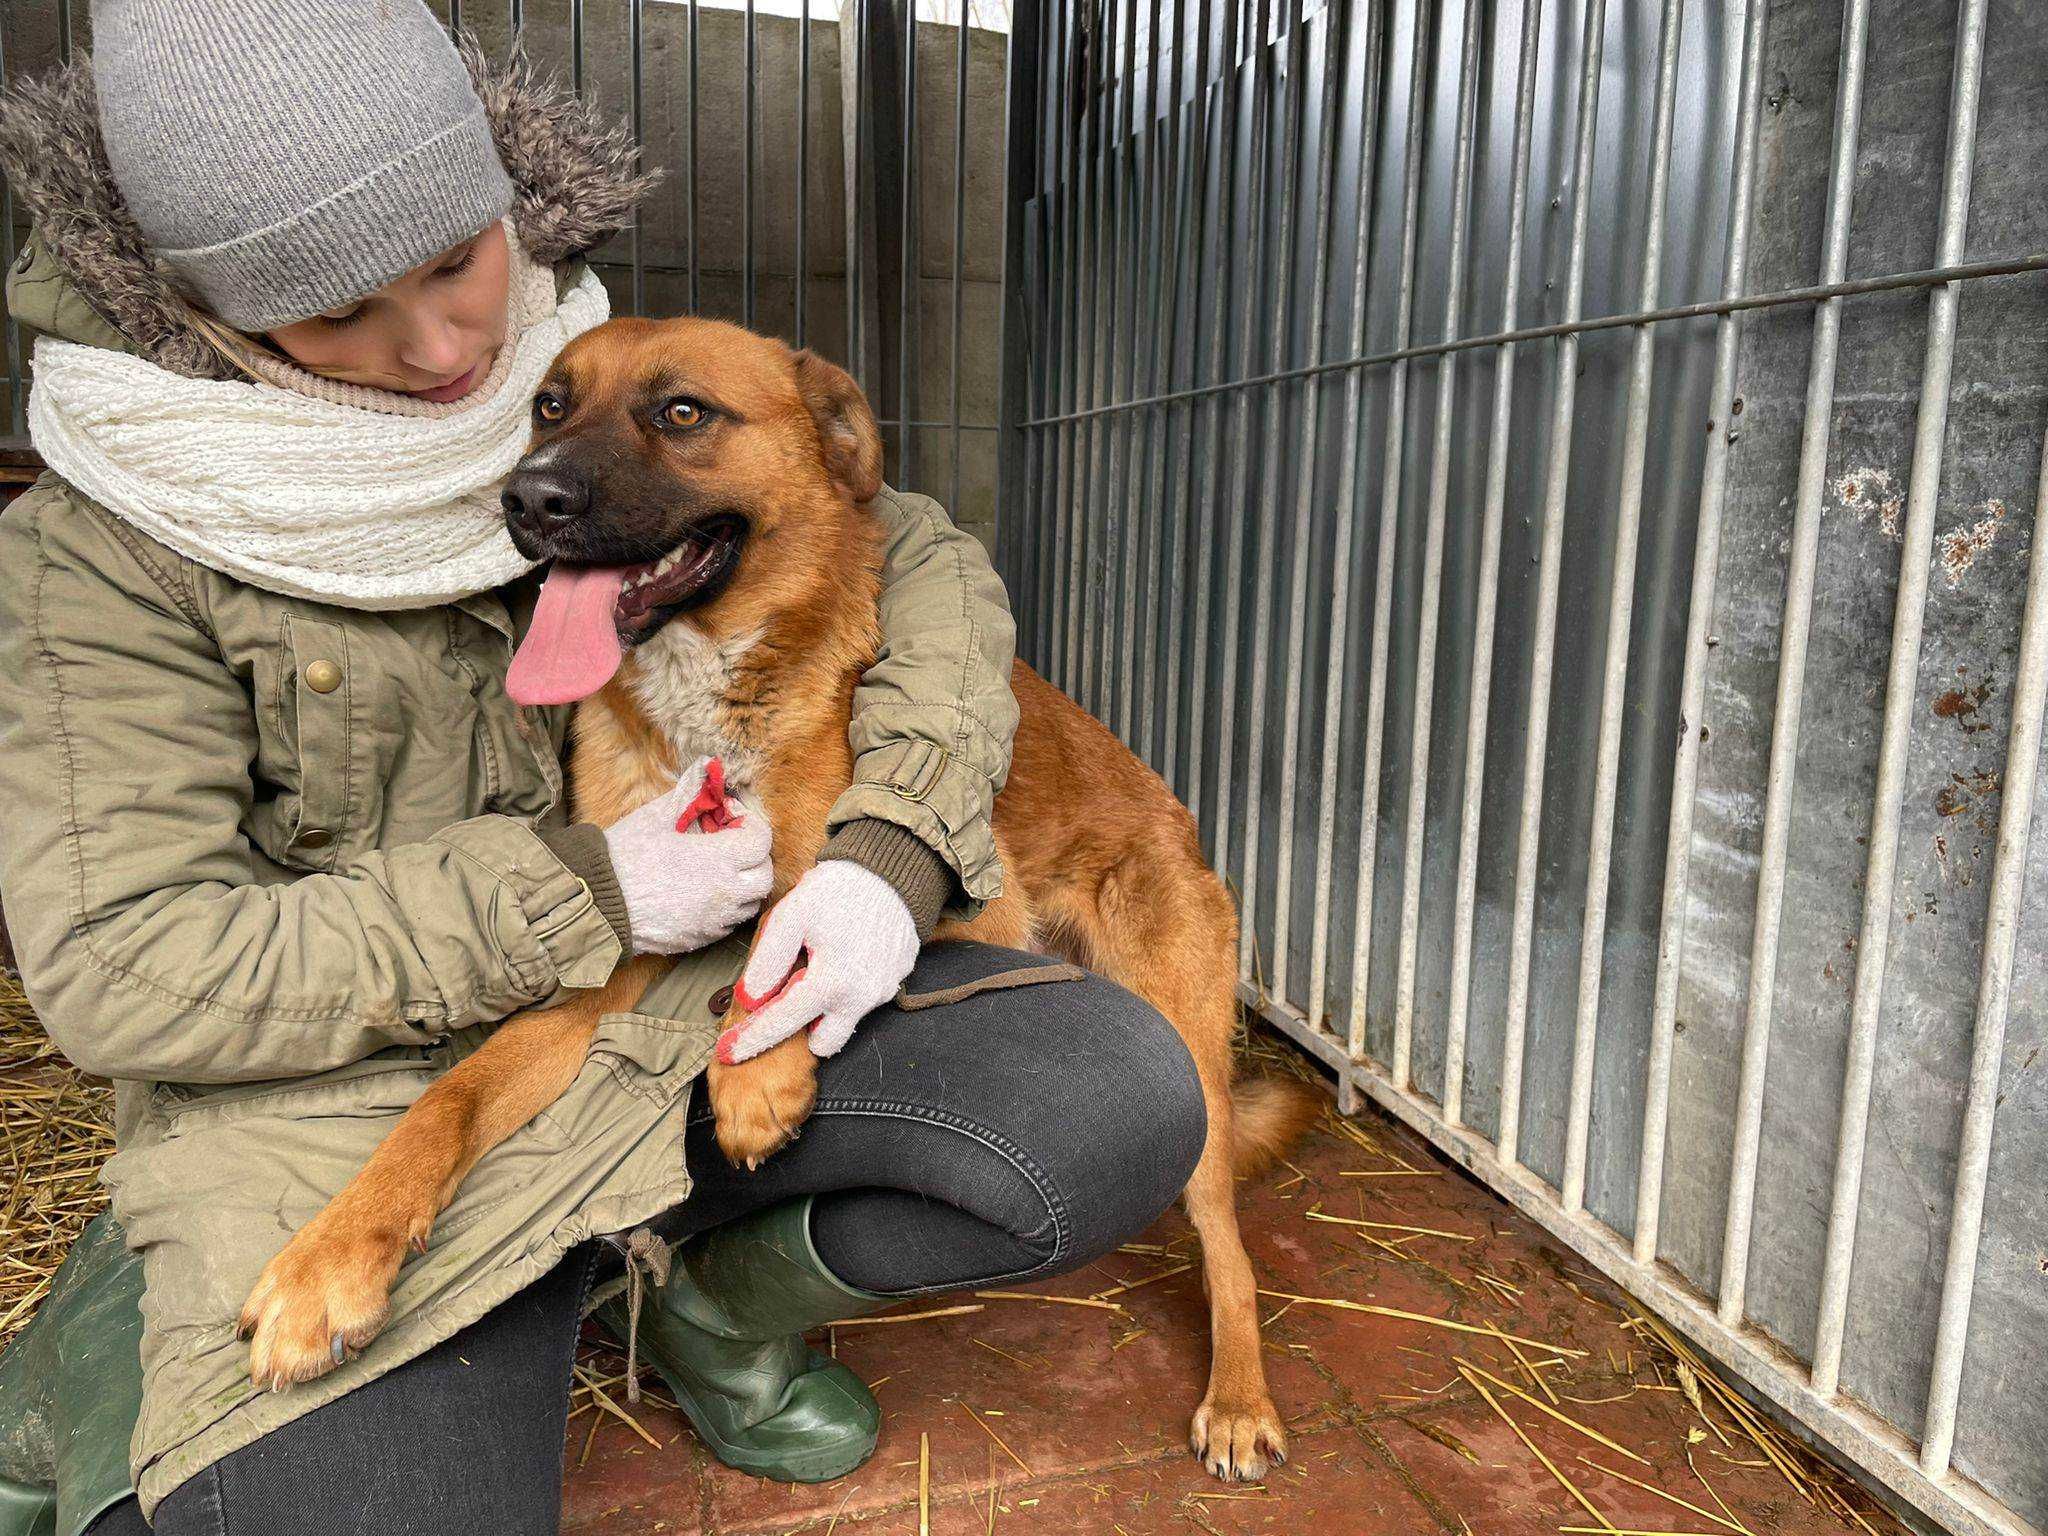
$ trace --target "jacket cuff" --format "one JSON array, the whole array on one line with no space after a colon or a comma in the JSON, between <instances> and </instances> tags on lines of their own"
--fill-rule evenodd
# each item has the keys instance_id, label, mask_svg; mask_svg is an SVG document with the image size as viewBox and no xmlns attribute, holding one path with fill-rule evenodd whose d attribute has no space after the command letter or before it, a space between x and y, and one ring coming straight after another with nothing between
<instances>
[{"instance_id":1,"label":"jacket cuff","mask_svg":"<svg viewBox=\"0 0 2048 1536\"><path fill-rule=\"evenodd\" d=\"M513 898L535 948L523 960L528 969L537 961L547 970L524 979L545 998L557 987L586 988L604 985L626 953L615 929L600 910L590 885L574 873L526 820L488 812L444 829L428 841L446 845L475 862L505 887Z\"/></svg>"},{"instance_id":2,"label":"jacket cuff","mask_svg":"<svg viewBox=\"0 0 2048 1536\"><path fill-rule=\"evenodd\" d=\"M928 938L956 885L948 864L915 834L890 822L864 817L843 825L830 837L819 854L819 861L842 859L860 864L887 882L903 900L912 915L920 942Z\"/></svg>"},{"instance_id":3,"label":"jacket cuff","mask_svg":"<svg viewBox=\"0 0 2048 1536\"><path fill-rule=\"evenodd\" d=\"M582 822L562 827L536 828L536 835L589 890L600 911L613 928L626 955L634 953L628 913L602 829L591 823Z\"/></svg>"},{"instance_id":4,"label":"jacket cuff","mask_svg":"<svg viewBox=\"0 0 2048 1536\"><path fill-rule=\"evenodd\" d=\"M863 818L885 821L914 835L946 863L959 883L951 897L955 915L971 919L985 902L1002 894L1002 873L988 813L994 791L989 781L934 744L923 740L895 743L858 754L854 766L854 782L837 798L826 820L829 833Z\"/></svg>"}]
</instances>

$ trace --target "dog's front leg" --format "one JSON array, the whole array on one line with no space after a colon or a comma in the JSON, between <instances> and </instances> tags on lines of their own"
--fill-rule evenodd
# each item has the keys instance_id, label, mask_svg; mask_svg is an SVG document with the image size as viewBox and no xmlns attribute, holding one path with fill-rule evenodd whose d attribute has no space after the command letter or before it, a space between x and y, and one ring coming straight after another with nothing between
<instances>
[{"instance_id":1,"label":"dog's front leg","mask_svg":"<svg viewBox=\"0 0 2048 1536\"><path fill-rule=\"evenodd\" d=\"M751 1170L793 1138L811 1110L815 1099L817 1059L809 1049L808 1034L803 1031L757 1056L734 1065L713 1062L706 1077L715 1117L717 1138L722 1151L733 1164ZM739 1021L737 1013L726 1021L726 1028Z\"/></svg>"},{"instance_id":2,"label":"dog's front leg","mask_svg":"<svg viewBox=\"0 0 2048 1536\"><path fill-rule=\"evenodd\" d=\"M580 1070L602 1012L643 990L648 967L636 962L623 967L607 989L578 996L557 1008L519 1015L431 1086L398 1121L361 1171L266 1266L244 1306L238 1330L251 1342L250 1371L255 1383L275 1389L322 1375L368 1344L388 1317L390 1290L409 1250L424 1253L435 1221L476 1161L561 1096Z\"/></svg>"}]
</instances>

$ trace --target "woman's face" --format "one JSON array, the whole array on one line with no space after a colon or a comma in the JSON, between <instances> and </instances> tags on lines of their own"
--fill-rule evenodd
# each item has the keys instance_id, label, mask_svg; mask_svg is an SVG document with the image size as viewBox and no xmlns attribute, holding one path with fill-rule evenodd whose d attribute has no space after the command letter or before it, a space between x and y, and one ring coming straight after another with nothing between
<instances>
[{"instance_id":1,"label":"woman's face","mask_svg":"<svg viewBox=\"0 0 2048 1536\"><path fill-rule=\"evenodd\" d=\"M439 403L460 399L484 381L506 336L509 258L503 225L495 221L479 234L456 245L353 303L267 332L269 339L307 370L341 381L410 394Z\"/></svg>"}]
</instances>

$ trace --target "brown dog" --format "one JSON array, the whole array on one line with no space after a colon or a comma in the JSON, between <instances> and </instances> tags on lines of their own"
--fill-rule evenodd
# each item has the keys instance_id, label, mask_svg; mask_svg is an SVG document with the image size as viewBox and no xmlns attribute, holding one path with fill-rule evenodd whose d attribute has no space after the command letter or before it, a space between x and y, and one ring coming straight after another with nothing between
<instances>
[{"instance_id":1,"label":"brown dog","mask_svg":"<svg viewBox=\"0 0 2048 1536\"><path fill-rule=\"evenodd\" d=\"M514 478L513 536L529 556L554 558L565 585L634 561L610 609L624 654L615 674L577 709L572 765L577 817L606 825L670 787L680 766L708 753L723 756L731 784L761 796L774 828L775 898L815 862L831 804L852 778L847 732L854 684L877 652L878 529L863 508L880 487L881 445L872 413L851 377L815 356L719 322L616 319L567 347L536 397L536 444ZM1175 1024L1196 1060L1210 1121L1207 1145L1183 1198L1201 1241L1212 1319L1211 1381L1191 1425L1191 1445L1216 1475L1255 1480L1286 1456L1286 1434L1264 1383L1253 1276L1237 1226L1232 1175L1276 1156L1317 1110L1317 1097L1299 1084L1231 1082L1238 923L1226 889L1204 863L1192 816L1108 730L1020 662L1012 677L1022 716L1010 776L994 810L1007 891L972 923L941 928L941 935L1058 952L1138 992ZM335 1336L358 1348L377 1332L408 1243L419 1246L477 1158L550 1104L576 1076L600 1015L631 1006L667 962L642 956L622 965L606 987L509 1022L418 1100L358 1177L266 1268L242 1316L258 1383L310 1379L333 1366ZM749 1167L781 1147L812 1107L816 1061L801 1034L750 1062L708 1070L720 1146ZM599 666L611 666L607 633L591 642Z\"/></svg>"}]
</instances>

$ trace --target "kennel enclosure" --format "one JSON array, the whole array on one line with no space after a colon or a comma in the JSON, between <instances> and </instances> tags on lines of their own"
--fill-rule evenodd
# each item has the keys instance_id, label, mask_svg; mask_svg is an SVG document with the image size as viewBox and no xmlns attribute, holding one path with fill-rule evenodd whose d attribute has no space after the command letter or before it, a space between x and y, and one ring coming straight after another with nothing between
<instances>
[{"instance_id":1,"label":"kennel enclosure","mask_svg":"<svg viewBox=\"0 0 2048 1536\"><path fill-rule=\"evenodd\" d=\"M714 312L815 346L853 368L882 417L892 482L939 496L997 551L1029 661L1113 726L1198 813L1207 851L1241 898L1243 999L1335 1072L1346 1107L1368 1096L1539 1221L1836 1453L1948 1530L2021 1536L2048 1526L2048 1168L2041 847L2030 839L2048 681L2048 564L2036 551L2048 402L2048 13L2037 0L1052 0L702 4L702 0L451 0L440 13L499 52L511 42L629 121L664 182L634 227L595 255L620 313ZM0 33L10 77L90 45L83 0L13 0ZM8 326L10 409L20 430L25 346Z\"/></svg>"},{"instance_id":2,"label":"kennel enclosure","mask_svg":"<svg viewBox=\"0 0 2048 1536\"><path fill-rule=\"evenodd\" d=\"M1208 850L1241 898L1245 1002L1564 1240L1846 1458L1952 1530L2020 1533L2048 1521L2047 1336L2039 875L2029 841L2048 669L2048 570L2032 544L2043 488L2043 15L2037 6L1516 0L1296 5L1283 0L1043 0L1017 10L1012 109L1010 306L1000 549L1030 658L1128 739L1199 813Z\"/></svg>"}]
</instances>

